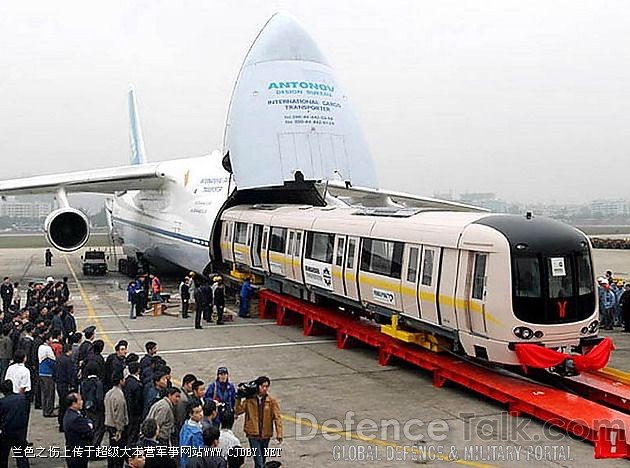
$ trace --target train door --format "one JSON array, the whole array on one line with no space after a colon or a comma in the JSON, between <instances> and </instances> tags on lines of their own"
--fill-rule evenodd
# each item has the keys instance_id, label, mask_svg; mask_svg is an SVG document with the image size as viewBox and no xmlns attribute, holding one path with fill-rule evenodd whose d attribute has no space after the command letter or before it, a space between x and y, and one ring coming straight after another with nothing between
<instances>
[{"instance_id":1,"label":"train door","mask_svg":"<svg viewBox=\"0 0 630 468\"><path fill-rule=\"evenodd\" d=\"M403 312L407 315L415 317L421 317L420 305L418 291L418 277L421 246L406 244L403 258L402 277L402 306Z\"/></svg>"},{"instance_id":2,"label":"train door","mask_svg":"<svg viewBox=\"0 0 630 468\"><path fill-rule=\"evenodd\" d=\"M257 268L262 268L262 247L263 227L262 225L254 224L252 229L251 250L251 262L252 267Z\"/></svg>"},{"instance_id":3,"label":"train door","mask_svg":"<svg viewBox=\"0 0 630 468\"><path fill-rule=\"evenodd\" d=\"M437 291L439 263L440 249L435 247L428 247L424 246L422 254L421 265L420 282L418 287L420 303L420 309L422 313L422 318L430 323L440 324L439 317L439 305Z\"/></svg>"},{"instance_id":4,"label":"train door","mask_svg":"<svg viewBox=\"0 0 630 468\"><path fill-rule=\"evenodd\" d=\"M262 239L261 252L261 258L264 271L270 272L268 249L269 226L264 226L263 229Z\"/></svg>"},{"instance_id":5,"label":"train door","mask_svg":"<svg viewBox=\"0 0 630 468\"><path fill-rule=\"evenodd\" d=\"M230 231L231 221L225 221L223 224L223 236L221 242L221 247L223 259L224 261L233 262L233 255L232 248L230 240Z\"/></svg>"},{"instance_id":6,"label":"train door","mask_svg":"<svg viewBox=\"0 0 630 468\"><path fill-rule=\"evenodd\" d=\"M347 297L356 301L360 301L358 285L357 284L358 252L359 238L348 236L346 244L346 257L343 274L344 286L346 293L346 297Z\"/></svg>"},{"instance_id":7,"label":"train door","mask_svg":"<svg viewBox=\"0 0 630 468\"><path fill-rule=\"evenodd\" d=\"M485 309L486 301L486 284L487 278L486 274L488 253L471 252L469 255L469 273L468 290L467 311L470 324L471 332L482 335L487 335L486 313Z\"/></svg>"},{"instance_id":8,"label":"train door","mask_svg":"<svg viewBox=\"0 0 630 468\"><path fill-rule=\"evenodd\" d=\"M345 296L346 294L344 278L344 262L345 256L346 236L340 235L335 235L334 254L334 261L332 267L332 278L333 292L338 295Z\"/></svg>"},{"instance_id":9,"label":"train door","mask_svg":"<svg viewBox=\"0 0 630 468\"><path fill-rule=\"evenodd\" d=\"M442 250L439 274L438 291L439 310L442 325L454 329L458 328L455 303L458 263L458 250L445 248Z\"/></svg>"},{"instance_id":10,"label":"train door","mask_svg":"<svg viewBox=\"0 0 630 468\"><path fill-rule=\"evenodd\" d=\"M288 229L283 227L271 227L269 236L268 249L269 264L270 272L273 273L284 276L286 273L287 266L286 257L286 253L288 233Z\"/></svg>"},{"instance_id":11,"label":"train door","mask_svg":"<svg viewBox=\"0 0 630 468\"><path fill-rule=\"evenodd\" d=\"M295 238L296 234L294 230L288 230L288 239L286 248L286 252L285 261L286 259L285 268L285 277L291 280L295 280L294 274L293 261Z\"/></svg>"},{"instance_id":12,"label":"train door","mask_svg":"<svg viewBox=\"0 0 630 468\"><path fill-rule=\"evenodd\" d=\"M291 263L293 271L293 276L296 281L303 284L302 261L302 253L303 231L295 231L295 240L294 247L292 252L292 256Z\"/></svg>"}]
</instances>

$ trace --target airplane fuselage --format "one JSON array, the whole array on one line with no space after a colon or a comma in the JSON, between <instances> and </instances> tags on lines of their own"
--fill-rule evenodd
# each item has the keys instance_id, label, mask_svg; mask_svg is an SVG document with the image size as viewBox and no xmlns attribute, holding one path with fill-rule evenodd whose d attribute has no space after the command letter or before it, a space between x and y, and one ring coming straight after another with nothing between
<instances>
[{"instance_id":1,"label":"airplane fuselage","mask_svg":"<svg viewBox=\"0 0 630 468\"><path fill-rule=\"evenodd\" d=\"M159 170L166 174L167 181L161 190L132 191L115 194L111 208L110 224L114 235L122 241L124 254L134 258L140 252L146 260L158 266L177 265L202 273L210 261L209 250L209 242L211 230L220 210L230 194L230 174L222 167L220 154L214 153L208 156L186 159L172 160L160 164Z\"/></svg>"}]
</instances>

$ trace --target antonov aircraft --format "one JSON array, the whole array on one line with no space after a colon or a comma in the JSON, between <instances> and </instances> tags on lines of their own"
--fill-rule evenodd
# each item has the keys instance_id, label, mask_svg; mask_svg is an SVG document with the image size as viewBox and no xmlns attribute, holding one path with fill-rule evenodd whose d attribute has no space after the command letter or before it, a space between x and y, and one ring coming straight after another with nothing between
<instances>
[{"instance_id":1,"label":"antonov aircraft","mask_svg":"<svg viewBox=\"0 0 630 468\"><path fill-rule=\"evenodd\" d=\"M207 274L212 271L212 261L217 251L213 236L220 213L227 207L242 203L293 203L428 207L462 211L477 210L466 205L378 189L374 165L361 129L347 96L314 41L292 16L278 12L265 25L253 43L243 63L232 95L224 137L224 149L205 156L152 163L146 159L137 105L133 89L129 93L131 157L129 166L39 176L0 181L0 196L26 194L55 193L58 207L48 215L44 225L48 241L56 249L66 252L79 250L89 238L89 224L85 214L69 205L67 193L89 192L111 195L106 204L112 235L122 242L124 251L131 261L143 261L158 267L176 267Z\"/></svg>"}]
</instances>

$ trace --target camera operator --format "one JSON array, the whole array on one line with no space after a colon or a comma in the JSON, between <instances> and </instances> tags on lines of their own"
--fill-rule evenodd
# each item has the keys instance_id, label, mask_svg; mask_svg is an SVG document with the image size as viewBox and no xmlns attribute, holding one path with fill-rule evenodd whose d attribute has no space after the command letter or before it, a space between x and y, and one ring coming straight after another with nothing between
<instances>
[{"instance_id":1,"label":"camera operator","mask_svg":"<svg viewBox=\"0 0 630 468\"><path fill-rule=\"evenodd\" d=\"M238 400L236 404L235 415L239 415L245 412L244 431L252 448L257 449L254 459L255 468L264 468L265 462L265 451L273 434L275 426L276 437L279 444L283 441L283 431L280 408L278 403L268 392L271 381L267 376L261 376L251 383L255 385L256 391L253 395L247 391L248 384L239 384Z\"/></svg>"}]
</instances>

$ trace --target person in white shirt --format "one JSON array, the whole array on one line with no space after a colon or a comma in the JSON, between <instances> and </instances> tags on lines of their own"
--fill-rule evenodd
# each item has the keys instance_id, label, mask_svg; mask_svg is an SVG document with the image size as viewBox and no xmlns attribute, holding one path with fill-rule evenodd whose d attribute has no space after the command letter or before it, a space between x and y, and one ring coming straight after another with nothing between
<instances>
[{"instance_id":1,"label":"person in white shirt","mask_svg":"<svg viewBox=\"0 0 630 468\"><path fill-rule=\"evenodd\" d=\"M5 377L6 380L11 380L13 384L13 392L17 394L27 394L27 398L31 388L30 371L25 367L26 355L24 351L19 348L15 353L13 363L8 368Z\"/></svg>"},{"instance_id":2,"label":"person in white shirt","mask_svg":"<svg viewBox=\"0 0 630 468\"><path fill-rule=\"evenodd\" d=\"M56 358L51 346L52 340L49 334L44 337L45 341L38 349L39 372L43 417L58 417L54 414L55 392L55 387L53 379L53 374Z\"/></svg>"},{"instance_id":3,"label":"person in white shirt","mask_svg":"<svg viewBox=\"0 0 630 468\"><path fill-rule=\"evenodd\" d=\"M221 427L218 448L220 448L223 457L227 458L229 453L229 449L236 446L241 446L240 440L233 433L232 429L234 422L234 413L227 411L221 415Z\"/></svg>"},{"instance_id":4,"label":"person in white shirt","mask_svg":"<svg viewBox=\"0 0 630 468\"><path fill-rule=\"evenodd\" d=\"M31 377L30 370L25 365L27 357L25 351L19 348L14 354L13 363L8 368L5 375L5 380L11 380L13 388L13 393L18 394L25 394L27 405L27 412L26 416L28 429L30 414L30 410L32 402L31 387Z\"/></svg>"}]
</instances>

